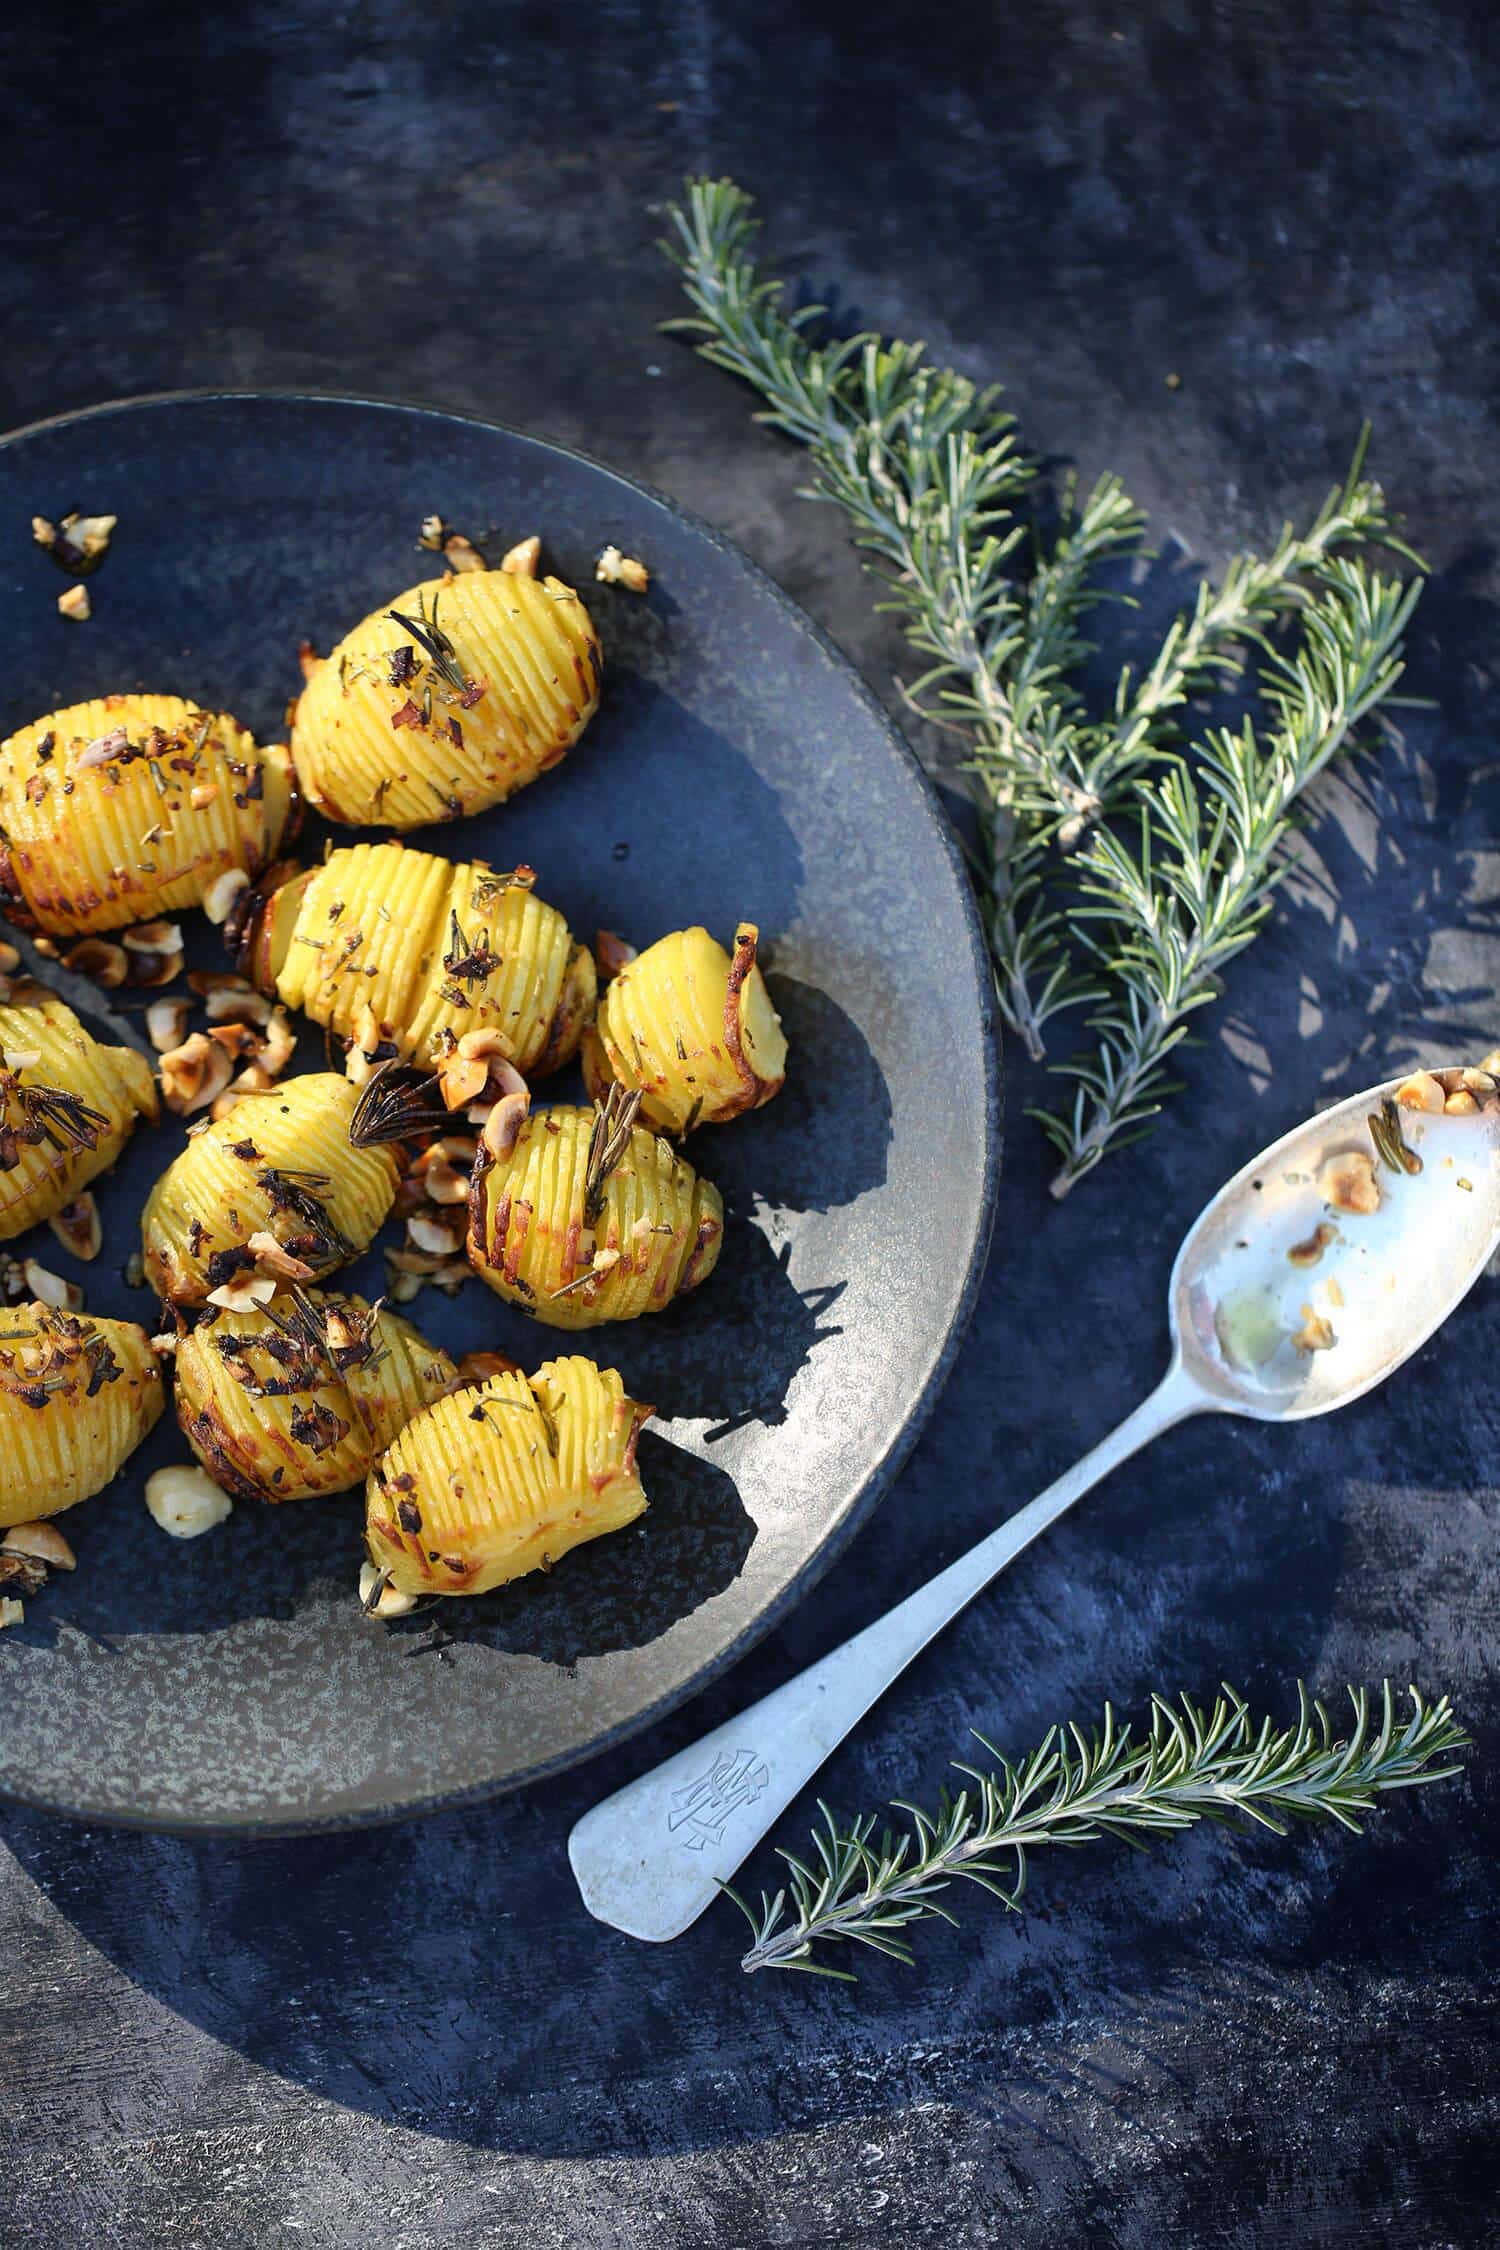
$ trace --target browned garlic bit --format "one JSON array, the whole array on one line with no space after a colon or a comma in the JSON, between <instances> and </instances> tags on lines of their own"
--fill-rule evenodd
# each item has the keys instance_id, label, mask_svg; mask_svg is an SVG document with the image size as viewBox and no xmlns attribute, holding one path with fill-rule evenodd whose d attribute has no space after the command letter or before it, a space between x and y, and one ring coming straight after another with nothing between
<instances>
[{"instance_id":1,"label":"browned garlic bit","mask_svg":"<svg viewBox=\"0 0 1500 2250\"><path fill-rule=\"evenodd\" d=\"M1362 1151L1348 1151L1337 1154L1326 1161L1319 1174L1319 1191L1324 1201L1339 1210L1355 1216L1371 1216L1380 1208L1381 1194L1371 1157Z\"/></svg>"},{"instance_id":2,"label":"browned garlic bit","mask_svg":"<svg viewBox=\"0 0 1500 2250\"><path fill-rule=\"evenodd\" d=\"M202 1108L207 1108L228 1084L233 1072L233 1063L223 1047L202 1032L195 1032L179 1047L163 1054L159 1068L163 1095L168 1107L179 1115L189 1115Z\"/></svg>"},{"instance_id":3,"label":"browned garlic bit","mask_svg":"<svg viewBox=\"0 0 1500 2250\"><path fill-rule=\"evenodd\" d=\"M57 608L64 617L77 622L88 621L91 616L91 601L87 588L81 584L76 584L57 597Z\"/></svg>"},{"instance_id":4,"label":"browned garlic bit","mask_svg":"<svg viewBox=\"0 0 1500 2250\"><path fill-rule=\"evenodd\" d=\"M61 1245L82 1261L89 1262L97 1257L102 1246L102 1227L95 1198L90 1191L85 1192L51 1216L48 1225Z\"/></svg>"},{"instance_id":5,"label":"browned garlic bit","mask_svg":"<svg viewBox=\"0 0 1500 2250\"><path fill-rule=\"evenodd\" d=\"M604 547L596 561L595 576L599 582L619 584L636 594L645 594L649 585L649 573L645 565L636 558L623 555L617 546L610 544Z\"/></svg>"},{"instance_id":6,"label":"browned garlic bit","mask_svg":"<svg viewBox=\"0 0 1500 2250\"><path fill-rule=\"evenodd\" d=\"M519 541L510 548L502 558L500 567L503 572L531 577L536 577L541 549L540 536L532 535Z\"/></svg>"},{"instance_id":7,"label":"browned garlic bit","mask_svg":"<svg viewBox=\"0 0 1500 2250\"><path fill-rule=\"evenodd\" d=\"M87 937L72 945L61 957L64 966L72 972L84 975L105 989L115 989L125 984L130 968L129 958L121 944L99 937Z\"/></svg>"},{"instance_id":8,"label":"browned garlic bit","mask_svg":"<svg viewBox=\"0 0 1500 2250\"><path fill-rule=\"evenodd\" d=\"M1303 1325L1293 1336L1292 1340L1299 1353L1309 1354L1333 1348L1336 1338L1329 1322L1308 1303L1300 1307Z\"/></svg>"}]
</instances>

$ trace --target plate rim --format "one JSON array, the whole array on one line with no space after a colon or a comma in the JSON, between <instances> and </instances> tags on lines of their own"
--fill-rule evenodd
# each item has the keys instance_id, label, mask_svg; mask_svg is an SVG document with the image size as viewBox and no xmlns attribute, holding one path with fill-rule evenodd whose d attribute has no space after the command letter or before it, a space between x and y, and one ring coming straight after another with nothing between
<instances>
[{"instance_id":1,"label":"plate rim","mask_svg":"<svg viewBox=\"0 0 1500 2250\"><path fill-rule=\"evenodd\" d=\"M215 403L341 406L452 423L506 438L585 467L632 493L644 496L738 564L835 669L918 784L917 796L955 875L980 999L980 1046L984 1087L983 1160L976 1219L964 1274L937 1358L896 1436L860 1486L839 1521L776 1595L732 1640L677 1686L579 1748L536 1761L517 1773L384 1806L365 1806L321 1813L206 1818L90 1808L0 1781L0 1808L12 1807L86 1825L130 1832L224 1841L271 1841L384 1827L493 1801L595 1760L683 1708L728 1672L808 1596L890 1492L945 1387L974 1313L993 1237L1001 1167L1004 1077L998 1004L977 902L956 830L942 807L935 784L893 717L853 661L824 629L737 541L659 488L569 444L484 415L403 394L375 395L335 387L210 385L122 395L35 419L0 432L0 454L37 435L140 410Z\"/></svg>"}]
</instances>

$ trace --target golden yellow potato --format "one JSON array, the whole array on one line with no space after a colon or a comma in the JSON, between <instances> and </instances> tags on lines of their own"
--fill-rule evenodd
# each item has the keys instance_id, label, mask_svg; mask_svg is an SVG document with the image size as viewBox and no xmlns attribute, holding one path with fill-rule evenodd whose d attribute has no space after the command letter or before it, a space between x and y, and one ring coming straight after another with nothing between
<instances>
[{"instance_id":1,"label":"golden yellow potato","mask_svg":"<svg viewBox=\"0 0 1500 2250\"><path fill-rule=\"evenodd\" d=\"M787 1045L756 957L758 930L746 922L737 931L733 958L701 925L668 935L628 962L605 988L594 1025L585 1032L582 1061L588 1090L598 1100L611 1082L642 1092L641 1116L680 1136L700 1124L723 1122L769 1101L784 1084Z\"/></svg>"},{"instance_id":2,"label":"golden yellow potato","mask_svg":"<svg viewBox=\"0 0 1500 2250\"><path fill-rule=\"evenodd\" d=\"M0 743L0 895L7 913L23 926L60 936L112 929L202 904L227 872L238 869L252 878L273 859L295 796L286 747L260 747L234 719L171 695L110 695L50 713Z\"/></svg>"},{"instance_id":3,"label":"golden yellow potato","mask_svg":"<svg viewBox=\"0 0 1500 2250\"><path fill-rule=\"evenodd\" d=\"M93 1039L73 1012L41 985L26 982L13 987L11 1002L0 1004L0 1240L8 1240L57 1212L114 1162L141 1116L154 1120L159 1108L150 1064L130 1048L104 1046Z\"/></svg>"},{"instance_id":4,"label":"golden yellow potato","mask_svg":"<svg viewBox=\"0 0 1500 2250\"><path fill-rule=\"evenodd\" d=\"M354 1149L347 1138L357 1092L343 1077L321 1072L291 1079L266 1094L244 1097L225 1115L198 1130L155 1185L142 1214L145 1275L162 1298L190 1305L261 1272L293 1280L327 1275L358 1254L372 1240L394 1201L399 1165L391 1147ZM273 1237L282 1253L307 1270L299 1275L265 1252L264 1237Z\"/></svg>"},{"instance_id":5,"label":"golden yellow potato","mask_svg":"<svg viewBox=\"0 0 1500 2250\"><path fill-rule=\"evenodd\" d=\"M299 1290L280 1295L267 1306L237 1313L213 1307L177 1345L175 1394L178 1421L203 1466L224 1489L239 1497L279 1502L336 1492L358 1482L413 1415L458 1379L452 1359L396 1314L351 1295Z\"/></svg>"},{"instance_id":6,"label":"golden yellow potato","mask_svg":"<svg viewBox=\"0 0 1500 2250\"><path fill-rule=\"evenodd\" d=\"M635 1459L639 1431L653 1410L626 1397L620 1376L580 1356L548 1362L529 1378L515 1370L445 1396L413 1417L372 1470L367 1489L366 1545L371 1560L398 1591L411 1595L479 1593L557 1561L568 1549L632 1522L647 1506Z\"/></svg>"},{"instance_id":7,"label":"golden yellow potato","mask_svg":"<svg viewBox=\"0 0 1500 2250\"><path fill-rule=\"evenodd\" d=\"M533 1112L521 1125L509 1155L495 1158L482 1141L471 1182L467 1249L470 1261L490 1287L550 1327L577 1329L658 1311L705 1279L717 1262L724 1230L720 1194L658 1135L628 1121L630 1105L617 1095L603 1108L556 1105Z\"/></svg>"},{"instance_id":8,"label":"golden yellow potato","mask_svg":"<svg viewBox=\"0 0 1500 2250\"><path fill-rule=\"evenodd\" d=\"M246 930L242 959L258 986L364 1049L435 1065L465 1033L494 1029L508 1060L525 1073L544 1074L572 1057L595 999L597 982L591 953L573 940L564 916L536 896L531 868L498 873L483 863L456 862L390 841L345 848L275 892L255 913Z\"/></svg>"},{"instance_id":9,"label":"golden yellow potato","mask_svg":"<svg viewBox=\"0 0 1500 2250\"><path fill-rule=\"evenodd\" d=\"M579 594L553 577L537 579L501 571L476 571L415 586L363 620L313 670L296 709L291 748L301 784L312 802L330 821L404 829L457 818L500 802L560 760L582 732L598 703L602 661L595 630Z\"/></svg>"},{"instance_id":10,"label":"golden yellow potato","mask_svg":"<svg viewBox=\"0 0 1500 2250\"><path fill-rule=\"evenodd\" d=\"M5 1470L0 1479L0 1529L55 1515L102 1489L162 1414L164 1394L158 1365L144 1330L132 1323L76 1315L32 1302L0 1311L0 1443Z\"/></svg>"}]
</instances>

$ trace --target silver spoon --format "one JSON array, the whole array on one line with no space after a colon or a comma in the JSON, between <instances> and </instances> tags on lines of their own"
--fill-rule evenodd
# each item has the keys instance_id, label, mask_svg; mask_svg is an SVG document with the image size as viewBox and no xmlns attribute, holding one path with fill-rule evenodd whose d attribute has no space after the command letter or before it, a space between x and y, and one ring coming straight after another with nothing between
<instances>
[{"instance_id":1,"label":"silver spoon","mask_svg":"<svg viewBox=\"0 0 1500 2250\"><path fill-rule=\"evenodd\" d=\"M1206 1410L1282 1422L1328 1412L1360 1397L1407 1359L1448 1317L1500 1245L1500 1104L1468 1114L1394 1111L1415 1174L1379 1155L1368 1122L1409 1081L1393 1080L1335 1107L1276 1142L1213 1197L1181 1245L1170 1280L1171 1365L1156 1391L1068 1473L888 1613L739 1715L594 1807L571 1831L568 1857L591 1914L637 1938L664 1942L686 1930L849 1731L931 1639L1045 1529L1115 1467L1174 1423Z\"/></svg>"}]
</instances>

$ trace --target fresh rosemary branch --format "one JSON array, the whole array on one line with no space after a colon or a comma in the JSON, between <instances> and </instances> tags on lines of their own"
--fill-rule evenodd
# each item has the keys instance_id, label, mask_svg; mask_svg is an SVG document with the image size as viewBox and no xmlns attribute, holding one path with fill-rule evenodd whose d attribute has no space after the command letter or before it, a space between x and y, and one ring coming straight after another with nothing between
<instances>
[{"instance_id":1,"label":"fresh rosemary branch","mask_svg":"<svg viewBox=\"0 0 1500 2250\"><path fill-rule=\"evenodd\" d=\"M975 1883L1014 1910L1026 1887L1030 1852L1043 1844L1080 1845L1107 1836L1127 1842L1188 1828L1201 1820L1248 1820L1282 1834L1293 1820L1332 1820L1353 1831L1381 1793L1449 1778L1461 1770L1455 1756L1468 1745L1445 1696L1431 1705L1410 1688L1411 1713L1402 1722L1388 1681L1373 1712L1365 1690L1349 1688L1354 1721L1347 1737L1338 1738L1326 1708L1299 1685L1299 1716L1290 1728L1255 1719L1243 1699L1227 1686L1207 1714L1184 1695L1177 1706L1155 1697L1146 1731L1137 1741L1106 1704L1102 1726L1091 1736L1075 1725L1053 1727L1032 1755L1014 1764L980 1736L996 1766L987 1772L956 1760L967 1784L955 1795L944 1790L934 1812L897 1800L910 1825L901 1835L876 1834L876 1815L841 1826L824 1804L808 1861L782 1850L789 1883L754 1907L730 1890L754 1935L742 1969L793 1969L852 1981L850 1973L817 1957L817 1948L856 1942L910 1964L915 1954L902 1932L926 1916L957 1922L941 1896L957 1880Z\"/></svg>"},{"instance_id":2,"label":"fresh rosemary branch","mask_svg":"<svg viewBox=\"0 0 1500 2250\"><path fill-rule=\"evenodd\" d=\"M1049 546L1028 542L1014 512L1037 478L994 391L927 364L920 344L884 343L874 334L815 342L822 307L783 311L781 284L762 276L750 251L756 227L749 198L730 181L694 180L672 217L676 238L663 246L680 268L694 316L671 325L693 334L704 357L752 384L768 404L760 418L805 445L815 466L813 495L839 503L926 668L905 690L921 714L966 736L982 801L987 927L1002 1012L1036 1059L1045 1054L1044 1028L1061 1009L1104 1000L1110 1025L1132 998L1110 992L1108 946L1078 946L1076 856L1133 801L1143 776L1160 764L1191 697L1238 680L1246 654L1288 612L1311 600L1330 561L1376 542L1397 548L1379 488L1362 479L1363 437L1348 478L1302 534L1288 526L1269 555L1236 557L1216 585L1205 582L1141 676L1122 670L1108 715L1090 717L1075 678L1090 649L1079 627L1101 597L1100 569L1140 552L1145 522L1115 478L1102 477L1077 510L1066 500ZM1104 1106L1080 1121L1087 1148L1063 1147L1066 1182L1082 1175L1116 1136ZM1138 1127L1167 1088L1158 1076L1149 1104L1126 1103ZM1119 1062L1102 1048L1095 1065L1106 1079ZM1175 993L1155 995L1171 1015Z\"/></svg>"},{"instance_id":3,"label":"fresh rosemary branch","mask_svg":"<svg viewBox=\"0 0 1500 2250\"><path fill-rule=\"evenodd\" d=\"M1090 1021L1097 1043L1091 1055L1064 1066L1077 1083L1074 1101L1065 1113L1036 1112L1063 1159L1052 1193L1063 1197L1114 1144L1138 1134L1171 1089L1167 1058L1186 1033L1192 1013L1217 997L1221 969L1250 942L1267 914L1282 870L1277 861L1298 797L1348 742L1353 728L1387 695L1401 675L1400 643L1421 588L1337 557L1319 566L1320 590L1302 612L1298 647L1289 657L1267 652L1258 683L1271 720L1262 736L1247 717L1238 733L1222 727L1205 736L1192 762L1172 756L1161 771L1139 782L1139 849L1134 851L1114 829L1098 826L1081 858L1079 917L1103 922L1113 991Z\"/></svg>"}]
</instances>

